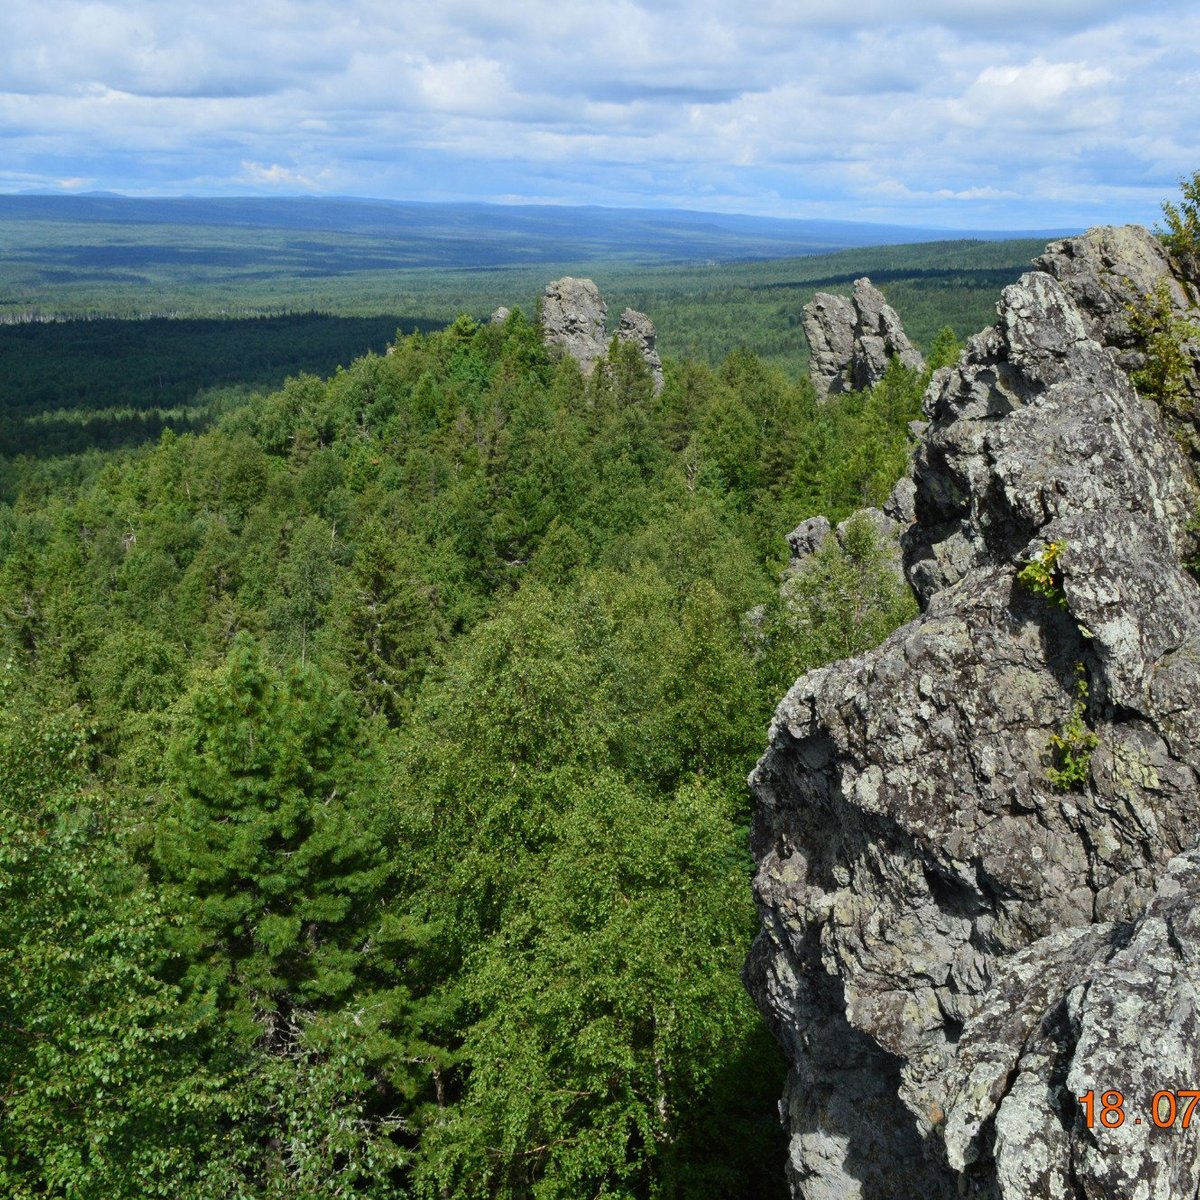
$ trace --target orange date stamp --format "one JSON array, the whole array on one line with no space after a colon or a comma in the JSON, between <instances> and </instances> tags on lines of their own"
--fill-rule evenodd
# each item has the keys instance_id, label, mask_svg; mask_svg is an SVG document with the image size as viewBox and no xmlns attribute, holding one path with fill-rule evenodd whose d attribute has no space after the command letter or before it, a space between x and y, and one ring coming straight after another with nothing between
<instances>
[{"instance_id":1,"label":"orange date stamp","mask_svg":"<svg viewBox=\"0 0 1200 1200\"><path fill-rule=\"evenodd\" d=\"M1126 1099L1123 1093L1115 1089L1098 1093L1093 1088L1076 1097L1082 1109L1087 1128L1117 1129L1129 1122L1135 1125L1150 1124L1159 1129L1175 1128L1189 1129L1200 1097L1200 1090L1182 1089L1157 1091L1152 1097L1147 1114L1126 1113ZM1200 1127L1200 1115L1196 1115L1197 1126Z\"/></svg>"}]
</instances>

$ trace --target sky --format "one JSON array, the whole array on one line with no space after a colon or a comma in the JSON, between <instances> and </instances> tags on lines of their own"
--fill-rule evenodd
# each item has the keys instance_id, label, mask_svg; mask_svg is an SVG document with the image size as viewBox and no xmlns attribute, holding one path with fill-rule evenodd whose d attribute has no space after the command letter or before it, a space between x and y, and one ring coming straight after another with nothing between
<instances>
[{"instance_id":1,"label":"sky","mask_svg":"<svg viewBox=\"0 0 1200 1200\"><path fill-rule=\"evenodd\" d=\"M1180 0L726 0L178 0L4 0L0 8L0 192L111 191L135 195L347 195L405 200L465 200L671 208L973 229L1047 229L1126 221L1153 223L1182 178L1200 167L1200 4Z\"/></svg>"}]
</instances>

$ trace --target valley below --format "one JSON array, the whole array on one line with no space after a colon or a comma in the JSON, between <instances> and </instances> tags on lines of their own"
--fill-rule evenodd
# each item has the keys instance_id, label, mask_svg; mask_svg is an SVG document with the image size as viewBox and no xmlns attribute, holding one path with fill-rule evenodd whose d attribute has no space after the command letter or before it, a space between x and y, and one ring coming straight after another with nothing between
<instances>
[{"instance_id":1,"label":"valley below","mask_svg":"<svg viewBox=\"0 0 1200 1200\"><path fill-rule=\"evenodd\" d=\"M695 214L306 202L8 198L0 205L0 900L0 1190L13 1197L495 1200L906 1200L910 1196L1024 1200L1194 1196L1200 1180L1186 1105L1195 1094L1200 694L1200 278L1194 246L1129 225L1064 237L989 237Z\"/></svg>"}]
</instances>

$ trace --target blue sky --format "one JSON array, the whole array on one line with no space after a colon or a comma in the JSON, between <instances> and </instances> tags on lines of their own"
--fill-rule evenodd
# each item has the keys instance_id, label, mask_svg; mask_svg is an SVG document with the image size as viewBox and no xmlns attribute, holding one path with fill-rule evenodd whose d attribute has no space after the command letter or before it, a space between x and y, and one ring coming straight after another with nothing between
<instances>
[{"instance_id":1,"label":"blue sky","mask_svg":"<svg viewBox=\"0 0 1200 1200\"><path fill-rule=\"evenodd\" d=\"M965 228L1042 228L1157 219L1160 201L1200 164L1200 7L1192 0L855 0L760 0L745 6L722 0L416 0L6 0L0 9L0 192L114 190L138 195L329 194L424 200L462 199L668 207Z\"/></svg>"}]
</instances>

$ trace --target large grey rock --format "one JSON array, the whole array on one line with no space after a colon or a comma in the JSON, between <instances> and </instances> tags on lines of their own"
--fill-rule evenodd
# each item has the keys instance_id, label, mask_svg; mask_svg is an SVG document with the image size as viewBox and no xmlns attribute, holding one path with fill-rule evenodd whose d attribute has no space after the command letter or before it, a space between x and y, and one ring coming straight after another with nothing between
<instances>
[{"instance_id":1,"label":"large grey rock","mask_svg":"<svg viewBox=\"0 0 1200 1200\"><path fill-rule=\"evenodd\" d=\"M1183 548L1195 503L1189 472L1157 408L1137 396L1111 354L1089 336L1085 317L1061 283L1045 273L1033 272L1003 291L998 324L971 339L958 365L938 371L925 399L932 422L918 451L914 469L918 523L907 535L911 579L923 600L981 563L1010 560L1049 519L1087 510L1143 512L1166 525L1176 550Z\"/></svg>"},{"instance_id":2,"label":"large grey rock","mask_svg":"<svg viewBox=\"0 0 1200 1200\"><path fill-rule=\"evenodd\" d=\"M852 386L849 381L855 356L855 336L857 325L857 312L850 298L828 293L817 293L803 309L803 323L810 350L810 377L819 397L847 390Z\"/></svg>"},{"instance_id":3,"label":"large grey rock","mask_svg":"<svg viewBox=\"0 0 1200 1200\"><path fill-rule=\"evenodd\" d=\"M818 551L832 531L832 527L828 519L822 515L818 515L804 521L786 536L791 555L791 565L794 567Z\"/></svg>"},{"instance_id":4,"label":"large grey rock","mask_svg":"<svg viewBox=\"0 0 1200 1200\"><path fill-rule=\"evenodd\" d=\"M853 298L818 292L804 309L804 326L810 349L810 375L819 397L851 390L868 390L881 380L891 359L898 358L906 366L921 370L924 366L923 358L908 338L896 313L887 303L881 292L866 277L855 280Z\"/></svg>"},{"instance_id":5,"label":"large grey rock","mask_svg":"<svg viewBox=\"0 0 1200 1200\"><path fill-rule=\"evenodd\" d=\"M661 392L664 382L662 362L656 348L656 329L647 315L627 307L623 311L620 318L616 335L619 341L633 344L639 351L650 369L656 395Z\"/></svg>"},{"instance_id":6,"label":"large grey rock","mask_svg":"<svg viewBox=\"0 0 1200 1200\"><path fill-rule=\"evenodd\" d=\"M1182 273L1181 264L1171 259L1161 241L1141 226L1128 226L1094 228L1081 237L1051 243L1034 264L1059 279L1073 296L1083 316L1089 335L1110 350L1118 364L1128 373L1146 366L1145 346L1139 340L1130 319L1131 310L1144 309L1160 281L1166 280L1172 316L1200 330L1200 278ZM1200 337L1194 336L1184 341L1184 350L1190 357L1193 369L1185 381L1185 392L1173 406L1179 433L1195 458L1200 455ZM1195 268L1196 260L1191 255L1183 266Z\"/></svg>"},{"instance_id":7,"label":"large grey rock","mask_svg":"<svg viewBox=\"0 0 1200 1200\"><path fill-rule=\"evenodd\" d=\"M585 377L590 376L597 362L607 354L609 344L606 329L607 306L593 280L565 277L547 284L544 292L541 309L541 326L544 343L576 359ZM663 364L656 348L656 330L649 317L627 307L621 314L615 335L619 341L633 344L640 352L650 370L656 394L663 389Z\"/></svg>"},{"instance_id":8,"label":"large grey rock","mask_svg":"<svg viewBox=\"0 0 1200 1200\"><path fill-rule=\"evenodd\" d=\"M548 284L544 291L541 312L541 323L544 341L548 346L555 346L578 361L584 374L589 375L598 359L608 351L605 328L607 306L593 280L565 277Z\"/></svg>"},{"instance_id":9,"label":"large grey rock","mask_svg":"<svg viewBox=\"0 0 1200 1200\"><path fill-rule=\"evenodd\" d=\"M1200 826L1200 588L1180 564L1198 495L1189 465L1164 417L1131 387L1096 313L1120 308L1063 271L1029 273L1002 294L997 325L972 339L958 365L937 372L925 397L929 423L907 487L887 507L905 522L904 565L925 611L870 653L813 671L795 684L776 711L767 751L751 778L758 805L752 837L762 929L747 963L747 983L792 1063L783 1105L791 1139L787 1172L795 1196L883 1200L970 1195L1005 1200L1189 1196L1200 1186L1196 1132L1158 1131L1149 1120L1150 1097L1159 1089L1198 1087L1195 1032ZM1077 791L1051 786L1054 745L1079 712L1097 741ZM1016 580L1021 567L1052 541L1065 544L1056 563L1065 607L1053 605ZM1123 1130L1086 1129L1076 1095L1120 1089L1131 1119ZM1062 261L1079 262L1088 249L1060 243Z\"/></svg>"},{"instance_id":10,"label":"large grey rock","mask_svg":"<svg viewBox=\"0 0 1200 1200\"><path fill-rule=\"evenodd\" d=\"M855 280L853 302L858 314L856 337L858 353L851 366L854 385L859 391L870 388L883 377L890 359L896 357L906 366L918 370L925 369L923 357L907 337L899 318L878 289L866 277Z\"/></svg>"},{"instance_id":11,"label":"large grey rock","mask_svg":"<svg viewBox=\"0 0 1200 1200\"><path fill-rule=\"evenodd\" d=\"M1067 288L1084 317L1089 336L1104 345L1127 349L1135 343L1128 319L1128 308L1138 303L1165 278L1176 312L1186 312L1193 302L1186 282L1171 275L1171 263L1162 242L1141 225L1097 227L1080 236L1050 243L1033 264L1056 278Z\"/></svg>"},{"instance_id":12,"label":"large grey rock","mask_svg":"<svg viewBox=\"0 0 1200 1200\"><path fill-rule=\"evenodd\" d=\"M1160 1092L1192 1089L1200 1067L1200 1022L1197 966L1200 962L1200 853L1193 850L1169 862L1146 910L1133 924L1101 923L1059 931L1013 956L998 973L986 1001L965 1032L946 1082L944 1138L950 1167L980 1184L978 1193L1005 1196L1118 1196L1134 1200L1194 1196L1197 1177L1196 1131L1181 1128L1185 1099L1179 1099L1172 1128L1157 1127L1172 1111ZM1123 1104L1104 1118L1103 1098L1108 1091L1120 1091ZM1080 1097L1092 1092L1091 1130Z\"/></svg>"}]
</instances>

